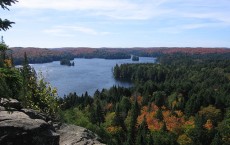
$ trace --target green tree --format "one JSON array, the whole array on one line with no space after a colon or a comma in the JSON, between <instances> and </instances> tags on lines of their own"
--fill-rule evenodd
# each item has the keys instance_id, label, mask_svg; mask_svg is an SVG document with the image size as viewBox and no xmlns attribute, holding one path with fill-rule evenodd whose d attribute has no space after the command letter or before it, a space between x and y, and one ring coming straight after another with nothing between
<instances>
[{"instance_id":1,"label":"green tree","mask_svg":"<svg viewBox=\"0 0 230 145\"><path fill-rule=\"evenodd\" d=\"M136 134L136 130L137 132L136 128L137 122L137 118L139 114L139 110L140 112L137 100L136 99L132 106L131 111L131 117L128 133L128 137L126 143L128 145L133 145L135 144Z\"/></svg>"},{"instance_id":2,"label":"green tree","mask_svg":"<svg viewBox=\"0 0 230 145\"><path fill-rule=\"evenodd\" d=\"M156 113L156 117L159 121L163 121L164 117L163 116L162 110L160 109L158 109Z\"/></svg>"},{"instance_id":3,"label":"green tree","mask_svg":"<svg viewBox=\"0 0 230 145\"><path fill-rule=\"evenodd\" d=\"M148 145L154 145L154 142L152 134L149 134L148 140L146 141L148 141L147 144Z\"/></svg>"},{"instance_id":4,"label":"green tree","mask_svg":"<svg viewBox=\"0 0 230 145\"><path fill-rule=\"evenodd\" d=\"M160 107L164 105L165 103L166 97L166 93L163 91L157 91L153 93L153 99L155 100L153 100L158 107Z\"/></svg>"},{"instance_id":5,"label":"green tree","mask_svg":"<svg viewBox=\"0 0 230 145\"><path fill-rule=\"evenodd\" d=\"M35 91L37 87L37 78L35 70L29 65L29 61L28 60L27 55L28 54L24 53L24 59L23 66L20 70L22 78L22 86L21 95L20 99L25 107L28 107L32 105L33 103L30 101L39 101L35 99Z\"/></svg>"},{"instance_id":6,"label":"green tree","mask_svg":"<svg viewBox=\"0 0 230 145\"><path fill-rule=\"evenodd\" d=\"M5 64L6 56L6 52L8 49L8 47L5 43L3 39L3 35L1 38L0 45L0 67L4 67L8 65Z\"/></svg>"},{"instance_id":7,"label":"green tree","mask_svg":"<svg viewBox=\"0 0 230 145\"><path fill-rule=\"evenodd\" d=\"M93 105L90 110L90 119L92 123L97 123L98 126L100 126L102 122L103 123L105 120L104 111L102 107L101 101L98 99L96 99Z\"/></svg>"},{"instance_id":8,"label":"green tree","mask_svg":"<svg viewBox=\"0 0 230 145\"><path fill-rule=\"evenodd\" d=\"M150 134L146 120L146 117L144 117L144 119L140 125L138 127L137 132L136 145L147 145L149 140L149 132Z\"/></svg>"},{"instance_id":9,"label":"green tree","mask_svg":"<svg viewBox=\"0 0 230 145\"><path fill-rule=\"evenodd\" d=\"M217 127L220 136L221 136L222 141L227 145L230 141L230 111L229 109L226 113L226 116L224 120L223 121L219 123L218 128Z\"/></svg>"},{"instance_id":10,"label":"green tree","mask_svg":"<svg viewBox=\"0 0 230 145\"><path fill-rule=\"evenodd\" d=\"M122 114L119 104L116 105L115 116L113 120L113 123L111 123L115 126L119 126L123 128L122 129L126 132L127 131L124 121L124 117L123 119Z\"/></svg>"},{"instance_id":11,"label":"green tree","mask_svg":"<svg viewBox=\"0 0 230 145\"><path fill-rule=\"evenodd\" d=\"M37 85L34 92L33 93L35 94L32 94L32 99L31 97L33 104L32 102L33 106L31 107L34 107L44 113L49 115L53 117L53 119L57 119L54 117L58 117L57 114L59 109L59 105L57 99L57 90L51 86L48 82L44 81L44 79L41 74L41 77L39 81L38 79Z\"/></svg>"},{"instance_id":12,"label":"green tree","mask_svg":"<svg viewBox=\"0 0 230 145\"><path fill-rule=\"evenodd\" d=\"M130 111L131 105L130 101L128 97L122 97L122 98L119 104L120 108L122 112L122 116L124 119L125 117L126 119L129 109Z\"/></svg>"},{"instance_id":13,"label":"green tree","mask_svg":"<svg viewBox=\"0 0 230 145\"><path fill-rule=\"evenodd\" d=\"M16 98L16 100L19 96L19 93L21 88L21 84L22 82L20 74L18 70L14 68L0 68L0 97L7 98Z\"/></svg>"},{"instance_id":14,"label":"green tree","mask_svg":"<svg viewBox=\"0 0 230 145\"><path fill-rule=\"evenodd\" d=\"M221 136L219 132L218 131L215 135L214 139L212 140L211 145L222 145L223 143L222 137Z\"/></svg>"},{"instance_id":15,"label":"green tree","mask_svg":"<svg viewBox=\"0 0 230 145\"><path fill-rule=\"evenodd\" d=\"M8 29L9 29L10 26L11 28L11 24L14 24L15 23L8 20L7 19L3 20L0 18L0 31L3 30L4 31ZM18 1L16 0L1 0L0 3L1 8L5 10L6 9L7 11L8 9L9 11L8 6L10 6Z\"/></svg>"}]
</instances>

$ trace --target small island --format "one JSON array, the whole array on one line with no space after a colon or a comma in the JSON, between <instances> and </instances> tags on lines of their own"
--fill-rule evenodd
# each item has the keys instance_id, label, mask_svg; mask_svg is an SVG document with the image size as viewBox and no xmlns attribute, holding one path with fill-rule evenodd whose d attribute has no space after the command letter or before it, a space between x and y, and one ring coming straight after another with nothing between
<instances>
[{"instance_id":1,"label":"small island","mask_svg":"<svg viewBox=\"0 0 230 145\"><path fill-rule=\"evenodd\" d=\"M138 56L134 56L134 54L132 57L132 61L139 61L139 57Z\"/></svg>"},{"instance_id":2,"label":"small island","mask_svg":"<svg viewBox=\"0 0 230 145\"><path fill-rule=\"evenodd\" d=\"M75 65L73 60L72 64L71 61L68 59L63 59L60 61L60 65L74 66Z\"/></svg>"}]
</instances>

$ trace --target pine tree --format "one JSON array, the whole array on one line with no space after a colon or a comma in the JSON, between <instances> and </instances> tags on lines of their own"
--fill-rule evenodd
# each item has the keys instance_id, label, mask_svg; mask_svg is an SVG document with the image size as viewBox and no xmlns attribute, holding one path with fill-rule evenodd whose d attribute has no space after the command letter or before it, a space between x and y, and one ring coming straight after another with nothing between
<instances>
[{"instance_id":1,"label":"pine tree","mask_svg":"<svg viewBox=\"0 0 230 145\"><path fill-rule=\"evenodd\" d=\"M139 114L139 108L137 100L136 99L133 105L132 104L131 113L131 119L129 128L128 132L128 136L126 144L129 145L134 145L135 143L136 136L136 132L137 118Z\"/></svg>"},{"instance_id":2,"label":"pine tree","mask_svg":"<svg viewBox=\"0 0 230 145\"><path fill-rule=\"evenodd\" d=\"M222 137L221 137L219 132L217 132L214 138L211 143L211 145L222 145L223 144Z\"/></svg>"},{"instance_id":3,"label":"pine tree","mask_svg":"<svg viewBox=\"0 0 230 145\"><path fill-rule=\"evenodd\" d=\"M164 121L162 126L161 129L163 131L168 131L167 128L165 121Z\"/></svg>"},{"instance_id":4,"label":"pine tree","mask_svg":"<svg viewBox=\"0 0 230 145\"><path fill-rule=\"evenodd\" d=\"M137 134L136 145L147 145L148 143L148 139L149 131L148 126L146 121L146 117L144 117L144 119L140 125L138 127Z\"/></svg>"},{"instance_id":5,"label":"pine tree","mask_svg":"<svg viewBox=\"0 0 230 145\"><path fill-rule=\"evenodd\" d=\"M116 105L115 116L113 120L113 124L114 126L118 126L122 127L122 128L126 133L127 129L124 122L124 118L122 117L122 113L120 107L120 105L118 104Z\"/></svg>"},{"instance_id":6,"label":"pine tree","mask_svg":"<svg viewBox=\"0 0 230 145\"><path fill-rule=\"evenodd\" d=\"M1 30L5 31L10 28L12 23L13 24L15 23L8 20L7 19L3 20L0 18L0 32ZM4 9L9 10L8 7L9 6L10 6L18 1L16 0L1 0L0 3L1 8Z\"/></svg>"},{"instance_id":7,"label":"pine tree","mask_svg":"<svg viewBox=\"0 0 230 145\"><path fill-rule=\"evenodd\" d=\"M0 45L0 67L4 67L5 62L4 64L4 62L6 58L6 52L8 49L8 47L5 43L3 39L3 35L1 38Z\"/></svg>"},{"instance_id":8,"label":"pine tree","mask_svg":"<svg viewBox=\"0 0 230 145\"><path fill-rule=\"evenodd\" d=\"M36 98L35 96L36 92L35 92L37 85L36 79L37 81L37 79L35 70L29 65L29 63L26 52L24 54L24 59L23 66L20 70L20 71L22 75L22 88L23 88L21 93L21 97L20 98L24 106L30 106L31 104L30 100L31 101L37 102L38 100L34 99Z\"/></svg>"},{"instance_id":9,"label":"pine tree","mask_svg":"<svg viewBox=\"0 0 230 145\"><path fill-rule=\"evenodd\" d=\"M94 106L94 110L92 110L91 115L91 119L95 119L94 120L93 122L97 123L99 127L105 120L104 113L104 111L102 107L101 102L97 99L95 102Z\"/></svg>"},{"instance_id":10,"label":"pine tree","mask_svg":"<svg viewBox=\"0 0 230 145\"><path fill-rule=\"evenodd\" d=\"M156 113L156 118L160 121L161 121L165 118L163 118L163 114L161 109L158 109Z\"/></svg>"},{"instance_id":11,"label":"pine tree","mask_svg":"<svg viewBox=\"0 0 230 145\"><path fill-rule=\"evenodd\" d=\"M147 145L154 145L154 143L153 136L150 134L149 133Z\"/></svg>"}]
</instances>

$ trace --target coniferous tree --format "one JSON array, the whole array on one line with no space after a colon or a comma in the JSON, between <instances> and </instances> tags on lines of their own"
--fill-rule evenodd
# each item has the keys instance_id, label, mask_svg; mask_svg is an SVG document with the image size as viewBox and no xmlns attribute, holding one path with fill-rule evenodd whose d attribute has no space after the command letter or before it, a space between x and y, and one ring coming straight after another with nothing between
<instances>
[{"instance_id":1,"label":"coniferous tree","mask_svg":"<svg viewBox=\"0 0 230 145\"><path fill-rule=\"evenodd\" d=\"M168 131L167 128L165 121L164 121L162 126L161 129L163 131Z\"/></svg>"},{"instance_id":2,"label":"coniferous tree","mask_svg":"<svg viewBox=\"0 0 230 145\"><path fill-rule=\"evenodd\" d=\"M8 49L8 47L5 43L3 39L3 35L1 38L0 45L0 67L6 67L5 61L6 59L6 52Z\"/></svg>"},{"instance_id":3,"label":"coniferous tree","mask_svg":"<svg viewBox=\"0 0 230 145\"><path fill-rule=\"evenodd\" d=\"M18 98L21 87L21 78L18 70L13 67L12 68L12 63L11 59L6 56L8 50L9 50L7 45L5 43L3 39L3 37L1 37L0 44L0 91L0 97L7 98Z\"/></svg>"},{"instance_id":4,"label":"coniferous tree","mask_svg":"<svg viewBox=\"0 0 230 145\"><path fill-rule=\"evenodd\" d=\"M133 145L135 144L136 134L136 130L137 132L136 128L137 122L137 118L139 114L139 110L140 112L137 100L135 100L133 106L132 104L131 113L131 119L128 132L128 136L126 144L129 145Z\"/></svg>"},{"instance_id":5,"label":"coniferous tree","mask_svg":"<svg viewBox=\"0 0 230 145\"><path fill-rule=\"evenodd\" d=\"M216 134L214 138L211 143L211 145L222 145L223 144L222 137L221 137L219 132L217 133Z\"/></svg>"},{"instance_id":6,"label":"coniferous tree","mask_svg":"<svg viewBox=\"0 0 230 145\"><path fill-rule=\"evenodd\" d=\"M90 116L92 124L93 123L97 123L99 127L105 120L104 113L104 111L102 107L101 102L97 99L94 104L93 108L91 110Z\"/></svg>"},{"instance_id":7,"label":"coniferous tree","mask_svg":"<svg viewBox=\"0 0 230 145\"><path fill-rule=\"evenodd\" d=\"M138 127L137 132L136 145L146 145L148 144L148 140L149 132L148 126L146 121L146 117L144 117L144 119L140 125Z\"/></svg>"},{"instance_id":8,"label":"coniferous tree","mask_svg":"<svg viewBox=\"0 0 230 145\"><path fill-rule=\"evenodd\" d=\"M122 114L119 104L116 105L115 116L113 120L113 125L122 127L122 128L126 133L127 129L124 122L124 117L123 119Z\"/></svg>"},{"instance_id":9,"label":"coniferous tree","mask_svg":"<svg viewBox=\"0 0 230 145\"><path fill-rule=\"evenodd\" d=\"M194 128L188 132L188 134L192 140L195 144L200 145L204 143L205 142L206 142L205 132L204 129L203 124L204 126L205 121L203 116L196 115L195 118L195 128Z\"/></svg>"},{"instance_id":10,"label":"coniferous tree","mask_svg":"<svg viewBox=\"0 0 230 145\"><path fill-rule=\"evenodd\" d=\"M150 134L149 134L147 142L147 145L154 145L154 143L153 136Z\"/></svg>"},{"instance_id":11,"label":"coniferous tree","mask_svg":"<svg viewBox=\"0 0 230 145\"><path fill-rule=\"evenodd\" d=\"M12 24L13 24L15 23L8 20L7 19L3 20L0 18L0 32L2 30L6 31L5 30L9 29L9 26L10 28ZM0 3L1 8L4 9L9 10L8 7L9 6L10 6L18 1L16 0L1 0Z\"/></svg>"},{"instance_id":12,"label":"coniferous tree","mask_svg":"<svg viewBox=\"0 0 230 145\"><path fill-rule=\"evenodd\" d=\"M164 119L163 116L162 110L159 108L156 113L156 118L160 121L162 121Z\"/></svg>"},{"instance_id":13,"label":"coniferous tree","mask_svg":"<svg viewBox=\"0 0 230 145\"><path fill-rule=\"evenodd\" d=\"M36 98L35 97L35 92L37 85L36 79L37 79L35 71L29 64L29 63L26 52L24 54L24 60L22 68L20 69L22 76L22 85L21 100L24 106L30 106L31 104L32 99ZM35 99L34 101L36 101Z\"/></svg>"},{"instance_id":14,"label":"coniferous tree","mask_svg":"<svg viewBox=\"0 0 230 145\"><path fill-rule=\"evenodd\" d=\"M131 105L130 101L128 97L122 97L122 98L119 104L120 108L122 112L122 116L124 119L125 117L126 119L129 109L130 111Z\"/></svg>"}]
</instances>

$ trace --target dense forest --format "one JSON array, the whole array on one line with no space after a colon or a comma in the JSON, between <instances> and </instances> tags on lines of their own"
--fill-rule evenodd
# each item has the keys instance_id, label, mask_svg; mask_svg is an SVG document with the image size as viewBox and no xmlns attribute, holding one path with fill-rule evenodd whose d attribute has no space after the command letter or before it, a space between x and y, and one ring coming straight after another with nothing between
<instances>
[{"instance_id":1,"label":"dense forest","mask_svg":"<svg viewBox=\"0 0 230 145\"><path fill-rule=\"evenodd\" d=\"M90 96L86 93L79 97L76 93L72 93L64 97L59 99L61 110L62 121L83 126L97 132L104 140L107 144L144 145L206 145L210 144L215 145L227 145L230 141L230 109L229 111L230 103L230 65L229 55L224 54L186 55L182 53L160 55L156 64L128 64L116 65L113 70L115 78L119 80L131 81L135 85L131 88L125 88L114 86L108 90L96 91L94 96Z\"/></svg>"},{"instance_id":2,"label":"dense forest","mask_svg":"<svg viewBox=\"0 0 230 145\"><path fill-rule=\"evenodd\" d=\"M12 52L12 55L14 59L14 63L17 65L22 64L24 59L23 57L24 53L27 53L29 62L32 63L42 63L55 61L59 61L63 59L67 59L71 60L75 58L94 58L115 59L130 59L132 54L133 55L141 57L156 57L160 56L164 54L185 53L186 54L214 54L216 53L221 54L225 54L229 56L230 50L230 49L224 48L55 48L51 49L43 48L25 48L18 47L14 48L11 48Z\"/></svg>"}]
</instances>

